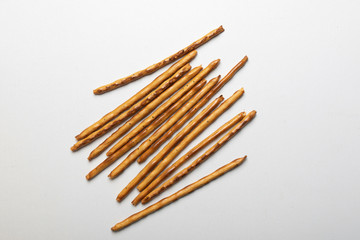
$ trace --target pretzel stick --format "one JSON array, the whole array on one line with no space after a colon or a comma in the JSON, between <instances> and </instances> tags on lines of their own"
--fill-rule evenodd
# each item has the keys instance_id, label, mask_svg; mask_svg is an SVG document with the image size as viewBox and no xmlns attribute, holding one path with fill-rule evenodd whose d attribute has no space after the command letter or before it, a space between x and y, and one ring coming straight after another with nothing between
<instances>
[{"instance_id":1,"label":"pretzel stick","mask_svg":"<svg viewBox=\"0 0 360 240\"><path fill-rule=\"evenodd\" d=\"M143 109L135 115L121 127L116 131L95 149L89 154L89 160L97 156L125 133L133 127L136 123L140 121L159 105L167 98L170 97L169 99L158 108L147 118L135 128L137 132L138 131L147 126L158 116L162 113L175 102L183 96L187 92L198 82L208 75L212 70L216 68L220 61L221 60L215 60L199 73L194 71L191 71L176 83L164 92L157 98L149 104ZM177 89L184 85L188 80L189 82L176 93ZM176 92L172 97L171 95L175 92Z\"/></svg>"},{"instance_id":2,"label":"pretzel stick","mask_svg":"<svg viewBox=\"0 0 360 240\"><path fill-rule=\"evenodd\" d=\"M115 109L104 116L99 120L84 130L78 135L75 138L78 140L80 140L91 134L93 132L100 128L120 114L128 109L151 92L153 90L159 86L162 83L173 75L180 69L192 60L197 55L197 51L192 51L183 58L174 64L167 70L159 76L137 93Z\"/></svg>"},{"instance_id":3,"label":"pretzel stick","mask_svg":"<svg viewBox=\"0 0 360 240\"><path fill-rule=\"evenodd\" d=\"M249 122L255 117L257 111L251 111L241 122L237 124L225 135L221 139L198 158L191 163L190 165L179 172L160 186L148 194L142 201L143 205L148 202L155 197L179 181L184 177L190 173L197 167L206 160L213 154L218 150L235 135Z\"/></svg>"},{"instance_id":4,"label":"pretzel stick","mask_svg":"<svg viewBox=\"0 0 360 240\"><path fill-rule=\"evenodd\" d=\"M117 143L107 152L108 157L109 156L113 154L113 153L119 149L124 145L131 139L138 134L141 130L154 120L152 116L149 116L149 117L142 122L142 123L137 126L132 130ZM203 72L199 72L201 73L193 79L201 79L205 77L207 74L209 72L204 70ZM211 65L215 64L217 65L219 61L220 60L216 60L209 64L211 64Z\"/></svg>"},{"instance_id":5,"label":"pretzel stick","mask_svg":"<svg viewBox=\"0 0 360 240\"><path fill-rule=\"evenodd\" d=\"M94 94L102 94L106 92L110 91L127 84L138 79L142 77L150 74L154 72L172 62L180 58L186 54L190 52L204 44L211 39L215 37L224 31L223 27L221 25L220 27L210 32L206 35L191 44L185 48L172 55L165 59L157 63L152 65L145 69L137 72L127 77L123 78L117 80L112 83L105 85L94 90Z\"/></svg>"},{"instance_id":6,"label":"pretzel stick","mask_svg":"<svg viewBox=\"0 0 360 240\"><path fill-rule=\"evenodd\" d=\"M245 116L245 112L241 112L243 113L238 114L219 128L214 132L195 146L169 167L167 168L141 192L138 195L132 202L133 205L137 205L140 201L154 189L165 179L183 164L198 152L224 133L226 132L236 124L240 122Z\"/></svg>"},{"instance_id":7,"label":"pretzel stick","mask_svg":"<svg viewBox=\"0 0 360 240\"><path fill-rule=\"evenodd\" d=\"M212 79L204 88L193 97L183 106L181 108L178 112L176 112L174 116L181 114L194 104L204 95L216 84L219 77ZM112 172L112 175L116 175L117 176L121 173L137 159L135 158L134 158L129 155L126 159L121 162ZM152 131L147 131L147 134L143 136L140 132L141 136L138 135L132 139L132 140L122 147L122 149L128 145L130 142L131 146L134 146L149 134ZM157 133L161 129L165 129L165 130L171 127L172 123L171 119L173 119L173 117L171 117L163 126L156 131ZM117 152L113 153L116 154Z\"/></svg>"},{"instance_id":8,"label":"pretzel stick","mask_svg":"<svg viewBox=\"0 0 360 240\"><path fill-rule=\"evenodd\" d=\"M120 193L117 198L118 201L120 201L127 196L130 191L145 177L147 172L148 172L148 168L144 168L139 172L135 178L131 180L128 184ZM204 118L216 108L223 99L222 95L209 104L206 108L201 111L191 122L195 122L197 123L201 122ZM109 176L111 179L117 176L112 171Z\"/></svg>"},{"instance_id":9,"label":"pretzel stick","mask_svg":"<svg viewBox=\"0 0 360 240\"><path fill-rule=\"evenodd\" d=\"M106 125L74 144L71 148L72 151L75 151L89 144L98 138L102 136L108 132L115 127L121 124L124 120L132 115L139 110L148 105L149 101L145 100L140 102L136 104L131 108L127 111L121 114L114 120L106 124ZM180 81L181 77L185 75L192 67L188 64L179 70L173 75L169 81L164 82L155 92L158 90L165 94L166 90L173 89L174 91L174 87L171 88L170 86L180 86L176 84L172 85L173 82ZM187 75L194 75L201 71L201 68L195 68ZM150 99L150 95L149 97L150 101L154 99ZM162 93L161 95L165 96ZM154 94L157 95L159 94Z\"/></svg>"},{"instance_id":10,"label":"pretzel stick","mask_svg":"<svg viewBox=\"0 0 360 240\"><path fill-rule=\"evenodd\" d=\"M173 194L163 199L141 211L132 215L126 219L118 223L111 228L112 231L118 231L141 219L158 210L166 206L175 201L192 192L212 181L238 166L246 159L246 155L244 157L236 159L233 161L223 166L212 173L185 187Z\"/></svg>"},{"instance_id":11,"label":"pretzel stick","mask_svg":"<svg viewBox=\"0 0 360 240\"><path fill-rule=\"evenodd\" d=\"M161 123L165 121L168 116L172 114L178 109L190 98L203 87L206 82L206 80L202 80L195 86L177 102L170 107L166 112L159 117L149 126L140 133L137 137L142 138L151 133L151 131L161 124ZM136 142L138 141L131 141L131 142L125 145L120 149L101 163L85 177L89 180L93 178L118 159L129 150L138 143Z\"/></svg>"},{"instance_id":12,"label":"pretzel stick","mask_svg":"<svg viewBox=\"0 0 360 240\"><path fill-rule=\"evenodd\" d=\"M145 189L172 161L184 149L201 133L216 120L220 116L236 102L243 94L245 90L241 89L237 91L229 98L225 101L205 119L201 123L188 133L184 134L181 132L174 137L162 150L158 155L154 157L155 161L160 163L145 177L145 179L138 185L137 189L141 191Z\"/></svg>"},{"instance_id":13,"label":"pretzel stick","mask_svg":"<svg viewBox=\"0 0 360 240\"><path fill-rule=\"evenodd\" d=\"M152 141L153 143L150 148L148 147L146 148L142 154L138 159L139 163L143 162L153 153L168 139L189 119L194 115L197 110L196 107L198 107L197 104L195 107L173 126L169 131L156 141L157 142ZM237 65L233 67L227 75L219 81L219 83L215 86L213 90L206 95L199 103L199 107L200 107L204 105L207 100L206 99L210 98L224 86L236 73L239 70L244 66L248 59L246 55ZM205 102L201 102L204 100Z\"/></svg>"}]
</instances>

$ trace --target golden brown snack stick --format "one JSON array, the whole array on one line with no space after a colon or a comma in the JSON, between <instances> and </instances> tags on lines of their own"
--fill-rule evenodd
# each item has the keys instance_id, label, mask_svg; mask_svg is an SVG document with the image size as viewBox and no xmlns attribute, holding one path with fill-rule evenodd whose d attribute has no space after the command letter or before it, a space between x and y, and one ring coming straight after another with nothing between
<instances>
[{"instance_id":1,"label":"golden brown snack stick","mask_svg":"<svg viewBox=\"0 0 360 240\"><path fill-rule=\"evenodd\" d=\"M116 201L120 201L127 196L130 191L134 188L135 188L138 183L145 177L148 172L152 170L152 168L151 167L149 171L149 165L148 163L147 167L143 168L137 175L135 178L131 180L128 184L119 194ZM223 97L221 96L219 97L213 101L194 118L189 124L197 123L201 122L204 118L216 108L223 99ZM116 177L112 171L108 177L112 178ZM154 167L156 166L154 162L150 162L154 164L153 168Z\"/></svg>"},{"instance_id":2,"label":"golden brown snack stick","mask_svg":"<svg viewBox=\"0 0 360 240\"><path fill-rule=\"evenodd\" d=\"M91 134L93 132L100 128L123 112L130 108L136 103L146 96L166 80L176 73L180 69L192 60L197 55L197 51L192 51L183 58L174 64L167 70L159 76L137 93L115 109L104 116L98 121L87 128L74 138L78 139L76 140L80 140Z\"/></svg>"},{"instance_id":3,"label":"golden brown snack stick","mask_svg":"<svg viewBox=\"0 0 360 240\"><path fill-rule=\"evenodd\" d=\"M179 99L197 83L205 77L214 69L218 66L220 61L219 59L212 62L204 69L198 73L198 71L191 71L172 86L169 88L153 101L135 115L121 127L116 131L94 150L90 153L89 160L97 156L108 147L129 130L137 123L145 117L153 110L157 108L153 113L136 127L137 130L147 126L158 116ZM158 107L167 97L171 97L159 107ZM183 86L179 91L176 90ZM186 83L184 87L183 85ZM174 93L172 97L171 95ZM188 81L188 83L185 82Z\"/></svg>"},{"instance_id":4,"label":"golden brown snack stick","mask_svg":"<svg viewBox=\"0 0 360 240\"><path fill-rule=\"evenodd\" d=\"M255 117L257 111L251 111L241 122L237 124L225 135L221 139L198 158L192 162L189 166L185 168L181 171L176 174L171 178L165 182L160 186L147 195L142 201L143 204L148 202L155 197L176 183L192 171L207 159L214 153L218 150L235 135L249 122Z\"/></svg>"},{"instance_id":5,"label":"golden brown snack stick","mask_svg":"<svg viewBox=\"0 0 360 240\"><path fill-rule=\"evenodd\" d=\"M157 63L152 65L145 69L137 72L129 76L117 80L112 83L105 85L94 90L94 94L102 94L106 92L110 91L127 84L138 79L142 77L150 74L154 72L172 62L180 58L186 54L190 52L204 44L224 31L223 27L222 26L210 32L206 35L191 44L185 48L172 55L165 59Z\"/></svg>"},{"instance_id":6,"label":"golden brown snack stick","mask_svg":"<svg viewBox=\"0 0 360 240\"><path fill-rule=\"evenodd\" d=\"M197 102L204 95L217 83L218 78L214 78L200 91L193 97L178 111L159 128L156 132L159 132L159 130L163 130L165 128L164 132L165 131L173 125L172 121L169 121L175 117L188 109ZM136 158L131 157L131 153L127 158L120 163L111 173L112 176L117 176L120 174L136 160ZM141 136L138 135L121 148L122 149L130 143L132 147L133 146L134 146L150 133L150 131L148 131L146 135L145 137L145 135L140 133ZM141 137L141 139L138 138ZM136 140L136 142L133 141Z\"/></svg>"},{"instance_id":7,"label":"golden brown snack stick","mask_svg":"<svg viewBox=\"0 0 360 240\"><path fill-rule=\"evenodd\" d=\"M160 163L145 177L145 179L138 185L137 189L140 191L144 190L171 162L179 153L184 149L201 133L224 113L228 109L242 96L244 92L243 88L237 91L230 97L226 100L216 109L198 125L188 133L185 130L182 134L182 131L178 134L162 149L158 155L154 157L155 161Z\"/></svg>"},{"instance_id":8,"label":"golden brown snack stick","mask_svg":"<svg viewBox=\"0 0 360 240\"><path fill-rule=\"evenodd\" d=\"M159 117L149 126L145 129L135 138L127 144L117 151L111 156L106 159L101 163L85 177L89 180L93 178L106 168L109 166L134 146L143 138L147 135L158 126L167 119L168 116L172 114L178 109L190 98L203 87L207 80L202 80L187 93L178 101L174 104L163 114Z\"/></svg>"},{"instance_id":9,"label":"golden brown snack stick","mask_svg":"<svg viewBox=\"0 0 360 240\"><path fill-rule=\"evenodd\" d=\"M132 138L138 134L141 130L154 120L153 116L150 116L144 120L137 126L133 129L117 143L107 152L108 157L109 156L113 154L113 153L119 149L125 144ZM208 73L211 68L212 70L214 65L218 66L219 60L215 60L206 68L195 77L194 80L201 79L207 76ZM159 111L162 109L158 109L155 111ZM163 106L159 107L162 108Z\"/></svg>"},{"instance_id":10,"label":"golden brown snack stick","mask_svg":"<svg viewBox=\"0 0 360 240\"><path fill-rule=\"evenodd\" d=\"M133 205L136 205L146 196L154 189L165 179L183 164L198 152L224 133L226 132L236 124L240 122L245 116L245 112L241 112L243 113L238 114L234 117L224 124L214 132L207 137L190 150L169 167L167 168L155 179L142 191L138 195L132 202Z\"/></svg>"},{"instance_id":11,"label":"golden brown snack stick","mask_svg":"<svg viewBox=\"0 0 360 240\"><path fill-rule=\"evenodd\" d=\"M143 102L141 102L139 107L137 103L134 107L135 108L130 108L129 110L124 112L118 116L112 121L107 123L106 125L74 144L71 148L72 151L75 151L89 144L98 138L102 136L108 132L115 127L121 124L124 120L132 115L138 110L139 110L144 107L142 106ZM168 86L169 82L174 83L172 82L180 81L179 79L185 75L191 68L190 64L187 64L175 73L167 83L167 81L163 84ZM174 85L179 86L175 84L171 84L159 95L165 94L166 90L173 89L174 89ZM195 74L201 71L201 68L195 68L187 75ZM145 100L144 104L145 106L149 104L150 103ZM150 99L153 100L155 99Z\"/></svg>"},{"instance_id":12,"label":"golden brown snack stick","mask_svg":"<svg viewBox=\"0 0 360 240\"><path fill-rule=\"evenodd\" d=\"M126 219L118 223L111 228L112 231L118 231L141 219L158 210L164 207L177 200L201 187L219 177L238 166L246 159L246 155L244 157L236 159L233 161L223 166L212 173L185 187L173 194L163 199L141 211L132 215Z\"/></svg>"},{"instance_id":13,"label":"golden brown snack stick","mask_svg":"<svg viewBox=\"0 0 360 240\"><path fill-rule=\"evenodd\" d=\"M233 67L227 75L219 81L215 87L205 96L204 96L202 100L181 119L165 134L155 141L152 141L151 147L149 146L138 149L142 150L133 154L137 157L141 154L141 155L138 159L139 163L143 162L163 144L167 140L182 126L194 115L199 108L200 108L216 93L234 76L236 72L242 68L248 59L246 55L237 65Z\"/></svg>"}]
</instances>

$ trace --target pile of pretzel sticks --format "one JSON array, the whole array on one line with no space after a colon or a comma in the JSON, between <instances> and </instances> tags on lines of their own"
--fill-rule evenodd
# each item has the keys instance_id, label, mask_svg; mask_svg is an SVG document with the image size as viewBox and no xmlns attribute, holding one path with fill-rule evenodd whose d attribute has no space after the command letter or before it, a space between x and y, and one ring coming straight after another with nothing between
<instances>
[{"instance_id":1,"label":"pile of pretzel sticks","mask_svg":"<svg viewBox=\"0 0 360 240\"><path fill-rule=\"evenodd\" d=\"M241 112L233 117L175 161L178 155L208 127L243 95L245 89L241 88L225 100L222 95L210 101L221 88L244 66L248 59L247 55L229 71L225 77L216 76L207 82L205 78L219 65L219 59L213 61L206 67L199 66L192 68L190 62L197 54L195 49L212 39L224 31L223 27L221 26L203 37L171 56L145 69L94 90L94 94L102 94L125 85L142 77L148 75L177 60L172 66L133 96L76 136L77 141L70 149L75 151L93 142L105 134L118 127L114 132L91 152L88 159L92 160L108 149L106 159L86 175L87 180L92 179L127 153L132 150L108 175L110 179L116 178L134 162L143 163L156 151L161 149L128 184L118 195L116 199L120 202L135 188L139 189L139 193L131 204L147 203L170 187L174 185L200 165L217 151L255 117L257 111ZM114 226L112 230L116 231L121 229L193 191L241 164L245 160L246 155L233 161L205 177L124 220ZM177 170L199 152L217 139L217 142L192 162L192 163L175 174ZM165 141L170 140L164 147Z\"/></svg>"}]
</instances>

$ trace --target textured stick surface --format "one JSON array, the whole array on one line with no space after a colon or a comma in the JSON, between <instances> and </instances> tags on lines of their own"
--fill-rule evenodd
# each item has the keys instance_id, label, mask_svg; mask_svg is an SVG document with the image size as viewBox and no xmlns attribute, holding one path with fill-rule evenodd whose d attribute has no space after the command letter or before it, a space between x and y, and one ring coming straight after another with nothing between
<instances>
[{"instance_id":1,"label":"textured stick surface","mask_svg":"<svg viewBox=\"0 0 360 240\"><path fill-rule=\"evenodd\" d=\"M243 95L244 91L241 87L241 89L237 91L230 97L225 101L207 117L200 124L190 131L182 133L182 131L174 137L154 159L160 159L159 163L147 176L138 186L138 190L142 191L165 169L178 154L184 149L201 133L216 120L240 98Z\"/></svg>"},{"instance_id":2,"label":"textured stick surface","mask_svg":"<svg viewBox=\"0 0 360 240\"><path fill-rule=\"evenodd\" d=\"M142 203L145 203L149 201L153 198L161 193L179 181L191 172L218 150L224 145L235 135L249 122L255 117L257 111L251 111L241 122L237 124L225 135L221 139L198 158L192 162L189 166L185 168L181 171L176 174L171 178L163 183L162 185L155 189L143 199Z\"/></svg>"},{"instance_id":3,"label":"textured stick surface","mask_svg":"<svg viewBox=\"0 0 360 240\"><path fill-rule=\"evenodd\" d=\"M201 150L231 128L236 124L240 122L245 116L245 112L241 112L243 113L238 114L234 117L228 121L210 135L204 139L175 162L167 168L155 179L142 191L138 195L132 202L135 206L146 196L154 189L165 179L173 173L177 169L198 152Z\"/></svg>"},{"instance_id":4,"label":"textured stick surface","mask_svg":"<svg viewBox=\"0 0 360 240\"><path fill-rule=\"evenodd\" d=\"M115 109L104 116L99 120L84 130L78 135L75 137L77 140L81 140L103 126L107 123L115 118L120 114L130 108L136 103L145 97L148 98L148 94L173 75L180 69L196 57L197 53L196 51L192 51L183 58L174 64L162 74L156 78L149 84Z\"/></svg>"},{"instance_id":5,"label":"textured stick surface","mask_svg":"<svg viewBox=\"0 0 360 240\"><path fill-rule=\"evenodd\" d=\"M166 120L168 116L172 114L178 109L190 98L203 87L207 80L202 80L187 93L178 101L174 104L163 114L159 117L149 126L145 129L131 141L127 144L117 151L111 156L106 159L101 163L86 176L87 179L90 180L118 159L144 138L160 125L160 124Z\"/></svg>"},{"instance_id":6,"label":"textured stick surface","mask_svg":"<svg viewBox=\"0 0 360 240\"><path fill-rule=\"evenodd\" d=\"M187 186L173 194L163 199L141 211L132 215L126 219L118 223L110 229L114 231L118 231L143 218L152 213L158 210L192 192L224 174L229 171L240 165L246 158L246 156L237 159L223 166L212 173Z\"/></svg>"},{"instance_id":7,"label":"textured stick surface","mask_svg":"<svg viewBox=\"0 0 360 240\"><path fill-rule=\"evenodd\" d=\"M117 201L120 201L127 196L130 191L145 177L147 173L153 169L153 167L155 167L157 163L155 162L149 162L137 175L134 179L132 179L124 189L119 193L117 197ZM220 96L212 102L194 118L189 124L193 124L196 125L200 122L210 113L222 102L223 98L224 97ZM112 178L116 177L116 175L114 176L112 171L108 177Z\"/></svg>"},{"instance_id":8,"label":"textured stick surface","mask_svg":"<svg viewBox=\"0 0 360 240\"><path fill-rule=\"evenodd\" d=\"M146 140L135 150L121 163L112 171L112 175L115 176L119 175L122 172L128 167L130 163L134 162L139 154L136 154L136 152L139 152L139 149L149 146L154 141L158 138L169 129L173 126L176 121L180 118L200 100L208 91L212 89L217 82L218 81L218 77L213 79L199 92L192 98L178 111L161 126L151 137Z\"/></svg>"},{"instance_id":9,"label":"textured stick surface","mask_svg":"<svg viewBox=\"0 0 360 240\"><path fill-rule=\"evenodd\" d=\"M142 110L146 109L151 103L157 100L163 96L164 96L164 94L175 86L177 86L177 84L172 84L166 83L163 85L169 85L164 90L166 91L161 91L161 95L149 102L145 101L140 103L139 102L140 106L137 104L132 108L125 112L124 112L117 117L112 121L107 123L106 125L92 133L88 136L79 141L72 146L70 150L75 151L91 143L97 139L98 138L109 132L110 130L119 125L126 119L135 113L142 108ZM172 78L171 82L176 82L181 80L181 77L185 75L191 68L192 67L188 64L187 64L176 72L172 77Z\"/></svg>"},{"instance_id":10,"label":"textured stick surface","mask_svg":"<svg viewBox=\"0 0 360 240\"><path fill-rule=\"evenodd\" d=\"M169 107L177 100L179 99L194 86L197 82L192 79L198 74L200 69L195 68L184 76L173 85L165 91L157 98L136 114L133 117L120 127L102 143L96 148L91 152L88 158L91 159L97 156L112 144L136 124L144 118L149 115L146 121L150 123L158 116ZM150 116L149 114L155 109L156 109ZM160 105L160 106L157 110L156 108ZM165 101L168 97L169 99ZM152 119L149 121L148 119Z\"/></svg>"},{"instance_id":11,"label":"textured stick surface","mask_svg":"<svg viewBox=\"0 0 360 240\"><path fill-rule=\"evenodd\" d=\"M116 144L108 151L107 155L109 156L119 149L144 128L145 125L154 120L153 119L152 116L150 116L132 130ZM202 71L197 75L194 77L193 81L197 82L198 81L201 79L205 78L211 71L217 67L220 61L219 59L212 62ZM159 111L158 109L155 111Z\"/></svg>"},{"instance_id":12,"label":"textured stick surface","mask_svg":"<svg viewBox=\"0 0 360 240\"><path fill-rule=\"evenodd\" d=\"M139 163L143 162L153 153L167 140L190 118L195 114L194 111L197 112L196 107L198 106L196 106L180 120L165 134L155 142L151 145L151 148L147 148L141 155L138 159ZM202 100L208 101L205 99L210 98L224 86L236 73L239 70L244 66L248 59L246 55L245 57L230 70L228 74L219 81L212 91L207 94L199 103L200 107L206 103L201 101L204 101Z\"/></svg>"},{"instance_id":13,"label":"textured stick surface","mask_svg":"<svg viewBox=\"0 0 360 240\"><path fill-rule=\"evenodd\" d=\"M163 60L157 63L152 65L145 69L137 72L131 75L124 78L119 79L109 84L100 87L94 90L94 94L102 94L127 84L138 79L142 77L150 74L154 72L181 57L199 47L218 35L224 31L223 27L221 25L220 27L210 32L204 36L183 49Z\"/></svg>"}]
</instances>

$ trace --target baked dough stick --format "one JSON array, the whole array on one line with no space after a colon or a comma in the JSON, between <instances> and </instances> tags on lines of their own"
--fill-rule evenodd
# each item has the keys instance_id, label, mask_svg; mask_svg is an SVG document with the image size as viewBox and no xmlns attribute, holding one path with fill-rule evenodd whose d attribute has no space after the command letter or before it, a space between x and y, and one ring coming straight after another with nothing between
<instances>
[{"instance_id":1,"label":"baked dough stick","mask_svg":"<svg viewBox=\"0 0 360 240\"><path fill-rule=\"evenodd\" d=\"M172 55L165 59L157 63L152 65L145 69L137 72L131 75L124 78L119 79L112 83L105 85L94 90L94 94L102 94L127 84L138 79L142 77L150 74L154 72L172 62L180 58L186 54L190 52L204 44L211 39L215 37L224 31L223 27L221 25L220 27L210 32L206 35L191 44L185 48Z\"/></svg>"},{"instance_id":2,"label":"baked dough stick","mask_svg":"<svg viewBox=\"0 0 360 240\"><path fill-rule=\"evenodd\" d=\"M150 169L149 173L142 182L138 185L137 189L141 191L145 189L172 161L184 149L200 134L209 126L220 116L238 100L243 94L245 90L241 89L235 92L231 97L226 100L216 109L197 126L190 132L186 134L181 134L181 132L174 137L164 148L158 155L154 157L155 161L160 163L151 171Z\"/></svg>"},{"instance_id":3,"label":"baked dough stick","mask_svg":"<svg viewBox=\"0 0 360 240\"><path fill-rule=\"evenodd\" d=\"M168 116L172 114L178 109L190 98L203 87L206 82L206 80L202 80L193 88L178 101L174 104L163 114L159 117L150 125L145 129L137 136L141 137L142 135L146 135L143 138L167 119ZM102 171L113 163L129 150L138 143L136 141L132 142L131 140L131 142L127 144L117 151L111 156L106 159L101 163L85 177L89 180L96 176L97 175Z\"/></svg>"},{"instance_id":4,"label":"baked dough stick","mask_svg":"<svg viewBox=\"0 0 360 240\"><path fill-rule=\"evenodd\" d=\"M214 132L206 138L199 143L179 159L173 164L167 168L153 181L142 191L140 192L136 198L132 201L133 205L137 205L140 201L154 189L165 179L183 164L198 152L224 133L226 132L236 124L240 122L245 116L245 112L241 112L243 113L238 114L219 128Z\"/></svg>"},{"instance_id":5,"label":"baked dough stick","mask_svg":"<svg viewBox=\"0 0 360 240\"><path fill-rule=\"evenodd\" d=\"M146 106L151 101L147 101L147 99L145 99L145 100L135 104L133 107L119 115L113 121L109 122L104 126L83 139L74 144L71 148L72 151L75 151L87 145L108 132L115 127L121 124L124 120L133 115L139 110ZM156 90L155 91L159 90L167 85L168 85L169 82L172 83L176 81L180 81L179 79L185 75L191 68L190 64L187 64L179 70L173 75L169 81L170 82L166 81ZM201 71L201 67L199 68L195 68L191 73L194 75L199 72ZM169 90L169 86L167 86L165 90ZM153 100L153 99L149 96L149 100ZM161 92L164 93L164 91Z\"/></svg>"},{"instance_id":6,"label":"baked dough stick","mask_svg":"<svg viewBox=\"0 0 360 240\"><path fill-rule=\"evenodd\" d=\"M204 90L199 93L196 97L185 106L176 114L177 116L182 115L183 115L194 105L201 99L201 97L205 95L211 88L215 86L215 85L218 81L220 77L219 75L217 78L212 79ZM107 152L108 157L109 156L119 149L134 137L143 129L140 123L136 128L131 131L116 144ZM169 124L173 125L172 124L177 121L173 121Z\"/></svg>"},{"instance_id":7,"label":"baked dough stick","mask_svg":"<svg viewBox=\"0 0 360 240\"><path fill-rule=\"evenodd\" d=\"M176 174L171 178L165 182L160 186L154 190L143 199L142 202L144 204L148 202L155 197L176 183L191 172L218 150L235 135L249 122L255 117L257 111L251 111L242 121L237 124L225 135L215 144L210 148L203 154L195 160L187 167L182 170Z\"/></svg>"},{"instance_id":8,"label":"baked dough stick","mask_svg":"<svg viewBox=\"0 0 360 240\"><path fill-rule=\"evenodd\" d=\"M93 151L90 153L89 160L97 156L125 133L137 123L140 121L156 108L158 108L147 118L146 123L150 124L153 120L179 99L195 85L201 80L209 74L212 70L216 68L220 61L221 60L215 60L199 73L198 74L198 70L193 70L179 80L173 85L164 92L157 98L136 114L108 138ZM158 107L167 97L171 97L168 100L159 107ZM143 124L144 122L141 125L145 127L148 126ZM178 91L177 91L182 85L183 87ZM171 96L174 92L175 94Z\"/></svg>"},{"instance_id":9,"label":"baked dough stick","mask_svg":"<svg viewBox=\"0 0 360 240\"><path fill-rule=\"evenodd\" d=\"M130 149L142 140L154 130L158 125L152 127L157 120L145 129L139 134L137 135L126 144L119 150L115 152L114 154L118 154L118 151L125 152ZM194 102L194 104L198 101L198 97L202 96L213 87L216 82L217 78L211 80L202 90L189 100L189 102L179 110L176 114L177 114L185 109L189 104L189 103L193 105ZM112 172L112 174L118 175L121 173L137 159L135 158L128 157L120 163ZM166 125L170 124L168 120L161 128ZM164 121L167 120L167 119L164 119ZM171 126L166 127L170 128Z\"/></svg>"},{"instance_id":10,"label":"baked dough stick","mask_svg":"<svg viewBox=\"0 0 360 240\"><path fill-rule=\"evenodd\" d=\"M149 170L148 168L143 168L137 175L135 178L131 180L128 184L120 193L117 198L118 201L120 201L127 196L130 191L134 188L135 188L138 183L144 178ZM196 125L200 122L210 113L218 106L221 101L222 103L223 97L221 96L219 97L213 101L194 118L189 124L190 125ZM117 176L114 172L111 172L109 176L111 179Z\"/></svg>"},{"instance_id":11,"label":"baked dough stick","mask_svg":"<svg viewBox=\"0 0 360 240\"><path fill-rule=\"evenodd\" d=\"M246 158L246 156L237 159L223 166L212 173L185 187L173 194L161 200L154 204L139 212L134 214L126 219L118 223L110 229L114 231L118 231L143 218L156 211L164 207L177 200L203 186L215 179L219 177L240 165Z\"/></svg>"},{"instance_id":12,"label":"baked dough stick","mask_svg":"<svg viewBox=\"0 0 360 240\"><path fill-rule=\"evenodd\" d=\"M180 69L192 60L197 55L197 51L192 51L183 58L174 64L167 70L159 76L137 93L115 109L104 116L99 120L95 123L87 128L78 135L76 137L77 140L80 140L87 136L98 129L103 126L110 121L123 112L131 107L137 102L143 98L156 88L167 79L173 75Z\"/></svg>"},{"instance_id":13,"label":"baked dough stick","mask_svg":"<svg viewBox=\"0 0 360 240\"><path fill-rule=\"evenodd\" d=\"M139 163L143 162L153 153L167 140L190 118L194 115L197 110L197 107L201 108L205 103L200 103L198 104L202 106L196 106L172 127L169 131L156 141L152 141L153 144L149 147L141 151L146 151L141 153L140 152L141 156L137 159ZM222 78L212 91L207 94L201 101L205 100L206 98L210 98L217 92L234 76L236 72L242 68L248 60L247 56L245 56L236 66L232 68L228 74L223 78Z\"/></svg>"}]
</instances>

